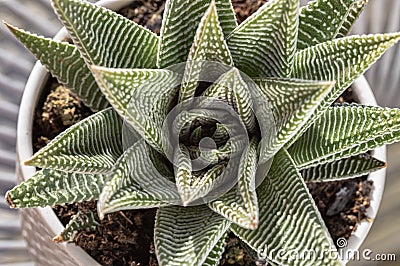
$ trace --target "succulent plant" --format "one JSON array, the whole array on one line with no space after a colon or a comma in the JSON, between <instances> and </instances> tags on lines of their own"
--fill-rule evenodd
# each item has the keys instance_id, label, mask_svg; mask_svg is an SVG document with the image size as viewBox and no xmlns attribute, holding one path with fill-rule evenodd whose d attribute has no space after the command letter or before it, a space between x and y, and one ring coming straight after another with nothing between
<instances>
[{"instance_id":1,"label":"succulent plant","mask_svg":"<svg viewBox=\"0 0 400 266\"><path fill-rule=\"evenodd\" d=\"M335 100L388 49L400 39L399 33L345 37L367 1L361 0L316 0L301 8L298 0L271 0L238 26L231 3L227 0L167 0L160 36L109 10L83 1L73 0L53 0L54 9L70 34L73 44L41 37L8 25L14 34L58 80L78 95L87 106L98 112L66 130L24 163L43 169L7 193L8 203L15 208L36 207L92 200L98 200L99 217L118 210L158 208L155 224L155 246L159 265L217 265L223 252L226 233L231 231L273 265L341 265L333 242L306 186L306 182L327 181L352 178L381 169L386 164L365 153L379 146L400 140L400 110L354 104L332 105ZM70 240L75 230L96 225L93 214L78 213L64 233L65 238ZM316 256L292 257L293 252L303 254L311 249Z\"/></svg>"}]
</instances>

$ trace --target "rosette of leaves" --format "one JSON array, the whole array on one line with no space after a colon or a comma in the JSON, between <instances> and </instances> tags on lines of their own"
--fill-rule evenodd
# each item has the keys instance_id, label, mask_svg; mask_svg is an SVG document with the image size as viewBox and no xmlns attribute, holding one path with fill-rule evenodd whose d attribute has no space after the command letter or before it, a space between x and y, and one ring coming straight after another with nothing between
<instances>
[{"instance_id":1,"label":"rosette of leaves","mask_svg":"<svg viewBox=\"0 0 400 266\"><path fill-rule=\"evenodd\" d=\"M304 183L354 178L382 168L386 164L364 153L377 147L400 140L400 110L354 104L332 105L336 98L377 60L388 49L400 39L399 33L345 37L367 2L363 0L315 0L300 9L298 0L271 0L241 24L237 25L230 0L167 0L160 36L111 11L84 1L72 0L53 0L54 9L70 34L73 44L47 39L8 25L14 34L60 82L66 85L97 113L66 130L24 164L43 169L7 193L8 203L15 208L46 206L98 199L99 216L118 210L158 208L155 224L155 246L159 265L217 265L223 252L226 233L230 230L252 249L263 255L271 265L341 265L340 260L328 254L337 250ZM162 147L161 123L173 105L193 98L198 91L196 84L182 82L180 87L173 86L180 78L167 69L177 63L203 60L215 61L233 67L218 78L225 86L210 85L202 94L221 99L233 107L241 118L249 123L250 144L242 150L235 188L209 203L196 206L170 205L160 179L159 195L148 192L137 179L155 174L148 164L153 163L159 171L168 172L183 199L190 201L201 191L204 195L223 170L223 160L229 160L229 147L219 146L214 152L226 153L203 173L193 173L190 163L190 151L182 152L178 159L178 166L172 169L165 160ZM260 139L249 108L253 102L242 79L241 71L257 84L256 89L271 105L276 128L276 136L266 150L260 152ZM206 113L201 113L199 126L191 129L184 144L205 136L228 140L223 126L210 123ZM261 184L254 184L261 154L274 156L272 165ZM122 140L123 121L130 124L139 137L135 144L124 150ZM80 216L79 220L73 222L75 228L93 227L97 222ZM316 256L293 258L293 250L298 253L313 250ZM144 82L153 82L157 89L138 90ZM188 66L184 76L200 74ZM149 158L143 155L145 150L154 155ZM126 161L127 155L136 160ZM133 163L134 172L129 170Z\"/></svg>"}]
</instances>

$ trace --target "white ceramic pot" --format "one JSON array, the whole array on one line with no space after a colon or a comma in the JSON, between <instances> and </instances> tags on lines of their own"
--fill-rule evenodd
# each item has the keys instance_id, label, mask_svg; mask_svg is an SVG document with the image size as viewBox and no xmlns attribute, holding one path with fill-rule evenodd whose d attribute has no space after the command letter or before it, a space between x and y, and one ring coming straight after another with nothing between
<instances>
[{"instance_id":1,"label":"white ceramic pot","mask_svg":"<svg viewBox=\"0 0 400 266\"><path fill-rule=\"evenodd\" d=\"M100 265L79 247L72 243L66 243L58 244L53 242L52 238L63 230L63 226L53 211L49 206L44 208L22 209L20 211L22 228L23 235L28 243L28 250L31 255L33 260L39 265ZM18 121L17 150L17 170L18 182L22 182L32 176L36 171L34 167L25 166L20 164L31 157L33 153L32 146L32 131L35 109L42 91L50 75L41 64L37 62L30 76L26 85L21 104ZM386 173L385 169L369 175L369 179L373 180L374 186L371 197L371 206L368 210L368 216L372 218L376 216L382 197ZM365 78L362 75L353 85L355 96L362 104L376 105L375 98ZM357 250L367 235L372 223L363 221L349 241L347 247L343 250L346 255L348 250ZM132 0L103 0L98 4L114 10L117 10L129 4ZM380 160L386 160L386 148L382 147L374 150L373 155ZM66 35L65 28L56 35L55 39L60 39Z\"/></svg>"}]
</instances>

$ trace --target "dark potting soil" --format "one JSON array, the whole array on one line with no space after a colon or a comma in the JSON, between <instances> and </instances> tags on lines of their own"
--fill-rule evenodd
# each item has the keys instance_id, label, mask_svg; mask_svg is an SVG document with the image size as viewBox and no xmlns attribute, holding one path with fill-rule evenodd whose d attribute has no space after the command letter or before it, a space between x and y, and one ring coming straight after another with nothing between
<instances>
[{"instance_id":1,"label":"dark potting soil","mask_svg":"<svg viewBox=\"0 0 400 266\"><path fill-rule=\"evenodd\" d=\"M79 232L75 238L75 243L81 247L102 265L158 265L154 250L153 237L155 209L147 210L121 211L106 215L95 232ZM340 237L349 238L361 220L368 220L366 210L369 206L370 201L369 197L373 182L367 180L364 176L353 180L321 183L311 183L307 185L334 241ZM44 92L45 97L41 100L35 113L33 142L35 150L42 148L52 139L70 126L92 114L72 92L59 84L52 78ZM137 0L130 6L121 10L119 13L155 32L159 33L165 0ZM226 240L225 250L220 265L262 265L262 261L255 261L254 256L239 239L230 233ZM65 226L71 217L79 211L86 212L90 210L96 213L96 202L84 202L55 206L54 211ZM267 0L233 0L235 12L239 23L257 10ZM346 102L354 102L351 87L336 101L341 103Z\"/></svg>"}]
</instances>

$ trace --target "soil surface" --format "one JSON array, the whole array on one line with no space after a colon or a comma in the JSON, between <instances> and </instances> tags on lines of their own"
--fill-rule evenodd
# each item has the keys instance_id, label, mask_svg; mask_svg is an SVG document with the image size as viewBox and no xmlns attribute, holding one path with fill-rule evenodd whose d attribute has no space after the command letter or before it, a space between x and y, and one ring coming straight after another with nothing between
<instances>
[{"instance_id":1,"label":"soil surface","mask_svg":"<svg viewBox=\"0 0 400 266\"><path fill-rule=\"evenodd\" d=\"M155 209L150 210L122 211L106 215L96 232L81 232L76 235L74 242L85 250L102 265L158 265L154 252L153 236ZM367 181L365 176L354 180L322 183L311 183L307 185L335 242L337 238L342 237L349 238L359 222L367 219L366 210L369 206L370 200L369 196L372 186L372 181ZM52 79L47 87L46 98L42 99L35 114L34 133L34 146L36 150L45 146L50 140L70 126L92 114L89 108L85 107L78 98L67 89ZM164 0L137 0L130 6L121 10L120 14L159 34L164 6ZM220 265L264 265L264 261L256 260L254 255L233 234L229 234L226 241L225 251ZM86 212L90 209L96 213L96 202L85 202L54 206L54 211L65 226L71 217L79 211ZM257 10L267 0L233 0L235 12L239 23ZM336 102L353 102L351 87Z\"/></svg>"}]
</instances>

